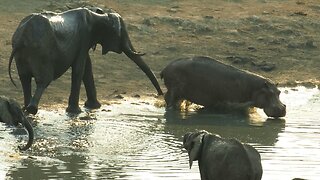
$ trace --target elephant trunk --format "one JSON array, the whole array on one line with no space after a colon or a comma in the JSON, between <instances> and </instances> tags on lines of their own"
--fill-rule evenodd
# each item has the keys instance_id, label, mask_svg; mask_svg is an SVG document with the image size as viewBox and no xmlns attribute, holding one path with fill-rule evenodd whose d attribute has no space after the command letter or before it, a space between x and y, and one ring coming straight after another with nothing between
<instances>
[{"instance_id":1,"label":"elephant trunk","mask_svg":"<svg viewBox=\"0 0 320 180\"><path fill-rule=\"evenodd\" d=\"M132 61L136 63L141 70L146 74L156 89L158 93L158 95L163 95L163 93L157 80L154 74L141 57L142 56L145 54L137 53L135 50L132 45L127 33L125 33L125 35L123 47L123 51Z\"/></svg>"},{"instance_id":2,"label":"elephant trunk","mask_svg":"<svg viewBox=\"0 0 320 180\"><path fill-rule=\"evenodd\" d=\"M23 147L21 146L17 147L22 151L24 151L30 148L33 142L34 138L34 133L33 128L31 124L24 116L23 114L22 116L22 124L26 129L28 133L29 137L27 144L24 146Z\"/></svg>"}]
</instances>

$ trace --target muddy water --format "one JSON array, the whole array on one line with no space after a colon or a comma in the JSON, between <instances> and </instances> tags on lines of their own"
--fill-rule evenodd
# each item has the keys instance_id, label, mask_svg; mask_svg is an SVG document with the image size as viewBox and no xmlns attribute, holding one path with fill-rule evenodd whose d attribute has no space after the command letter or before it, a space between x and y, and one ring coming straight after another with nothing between
<instances>
[{"instance_id":1,"label":"muddy water","mask_svg":"<svg viewBox=\"0 0 320 180\"><path fill-rule=\"evenodd\" d=\"M284 88L281 98L287 105L288 115L283 119L276 120L267 118L260 110L247 116L239 114L210 114L205 112L173 113L167 114L163 108L158 108L148 103L144 100L134 99L106 106L94 112L85 112L76 117L67 116L62 109L51 111L41 110L35 118L36 141L31 151L23 153L17 152L17 143L23 143L25 137L21 131L0 125L0 179L180 179L200 179L197 163L189 170L187 153L181 147L181 140L184 133L198 129L202 129L219 134L224 137L235 137L240 140L256 147L261 154L264 172L263 176L264 180L292 179L297 177L309 179L318 179L320 175L320 93L318 89L298 88Z\"/></svg>"}]
</instances>

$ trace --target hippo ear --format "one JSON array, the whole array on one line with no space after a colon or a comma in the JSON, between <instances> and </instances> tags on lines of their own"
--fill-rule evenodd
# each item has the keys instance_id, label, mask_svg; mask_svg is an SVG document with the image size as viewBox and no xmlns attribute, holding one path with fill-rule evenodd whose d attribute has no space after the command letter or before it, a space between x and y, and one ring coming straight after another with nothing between
<instances>
[{"instance_id":1,"label":"hippo ear","mask_svg":"<svg viewBox=\"0 0 320 180\"><path fill-rule=\"evenodd\" d=\"M273 88L278 86L278 83L275 84L272 82L265 81L264 83L264 87L268 89L273 89Z\"/></svg>"}]
</instances>

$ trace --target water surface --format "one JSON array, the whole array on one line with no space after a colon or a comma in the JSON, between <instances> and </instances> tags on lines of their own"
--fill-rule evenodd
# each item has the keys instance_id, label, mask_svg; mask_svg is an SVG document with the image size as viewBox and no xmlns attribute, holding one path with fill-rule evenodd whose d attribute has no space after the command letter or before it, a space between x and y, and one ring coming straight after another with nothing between
<instances>
[{"instance_id":1,"label":"water surface","mask_svg":"<svg viewBox=\"0 0 320 180\"><path fill-rule=\"evenodd\" d=\"M84 112L78 116L71 117L66 115L63 109L56 109L51 111L41 110L35 118L35 143L31 151L20 153L17 149L17 145L24 142L25 136L18 131L0 124L0 179L174 179L200 179L197 163L189 170L187 153L181 146L182 137L186 132L204 129L210 132L219 134L224 137L233 138L252 145L260 152L264 171L263 180L288 180L297 177L309 179L318 179L320 175L320 120L320 94L318 89L307 89L303 87L297 88L283 88L281 98L287 106L287 117L280 119L268 119L261 110L246 116L238 113L228 114L215 114L204 112L165 113L164 108L158 108L146 100L136 99L129 99L110 105L105 106L96 111Z\"/></svg>"}]
</instances>

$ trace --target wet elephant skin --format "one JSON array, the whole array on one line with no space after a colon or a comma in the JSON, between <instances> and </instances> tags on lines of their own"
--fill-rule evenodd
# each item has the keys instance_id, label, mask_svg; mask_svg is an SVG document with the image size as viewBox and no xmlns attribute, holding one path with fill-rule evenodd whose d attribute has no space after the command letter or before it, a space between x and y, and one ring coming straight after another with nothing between
<instances>
[{"instance_id":1,"label":"wet elephant skin","mask_svg":"<svg viewBox=\"0 0 320 180\"><path fill-rule=\"evenodd\" d=\"M34 133L33 128L31 124L27 119L24 114L20 106L16 100L4 96L0 96L0 122L6 123L8 125L17 126L21 124L24 126L28 133L29 137L27 144L24 146L18 146L19 149L24 151L28 149L32 146L34 138Z\"/></svg>"},{"instance_id":2,"label":"wet elephant skin","mask_svg":"<svg viewBox=\"0 0 320 180\"><path fill-rule=\"evenodd\" d=\"M124 53L134 62L138 65L141 70L145 73L157 90L159 94L163 94L155 76L151 70L145 63L141 57L143 54L136 52L131 42L124 22L121 16L115 12L105 13L99 9L98 11L93 11L86 8L77 8L61 13L47 12L39 13L35 13L26 17L21 21L12 38L12 51L8 68L11 81L15 84L11 77L10 71L12 60L15 59L18 72L23 89L24 97L24 105L29 113L36 114L38 110L38 105L43 92L52 81L58 78L63 74L71 67L72 69L72 81L67 112L76 113L82 112L79 106L79 95L82 80L86 89L87 99L84 105L88 108L95 109L101 106L97 99L96 90L93 77L91 60L88 51L95 48L98 43L102 46L102 55L112 51L118 53ZM33 76L36 83L36 89L33 97L31 94L31 80Z\"/></svg>"}]
</instances>

